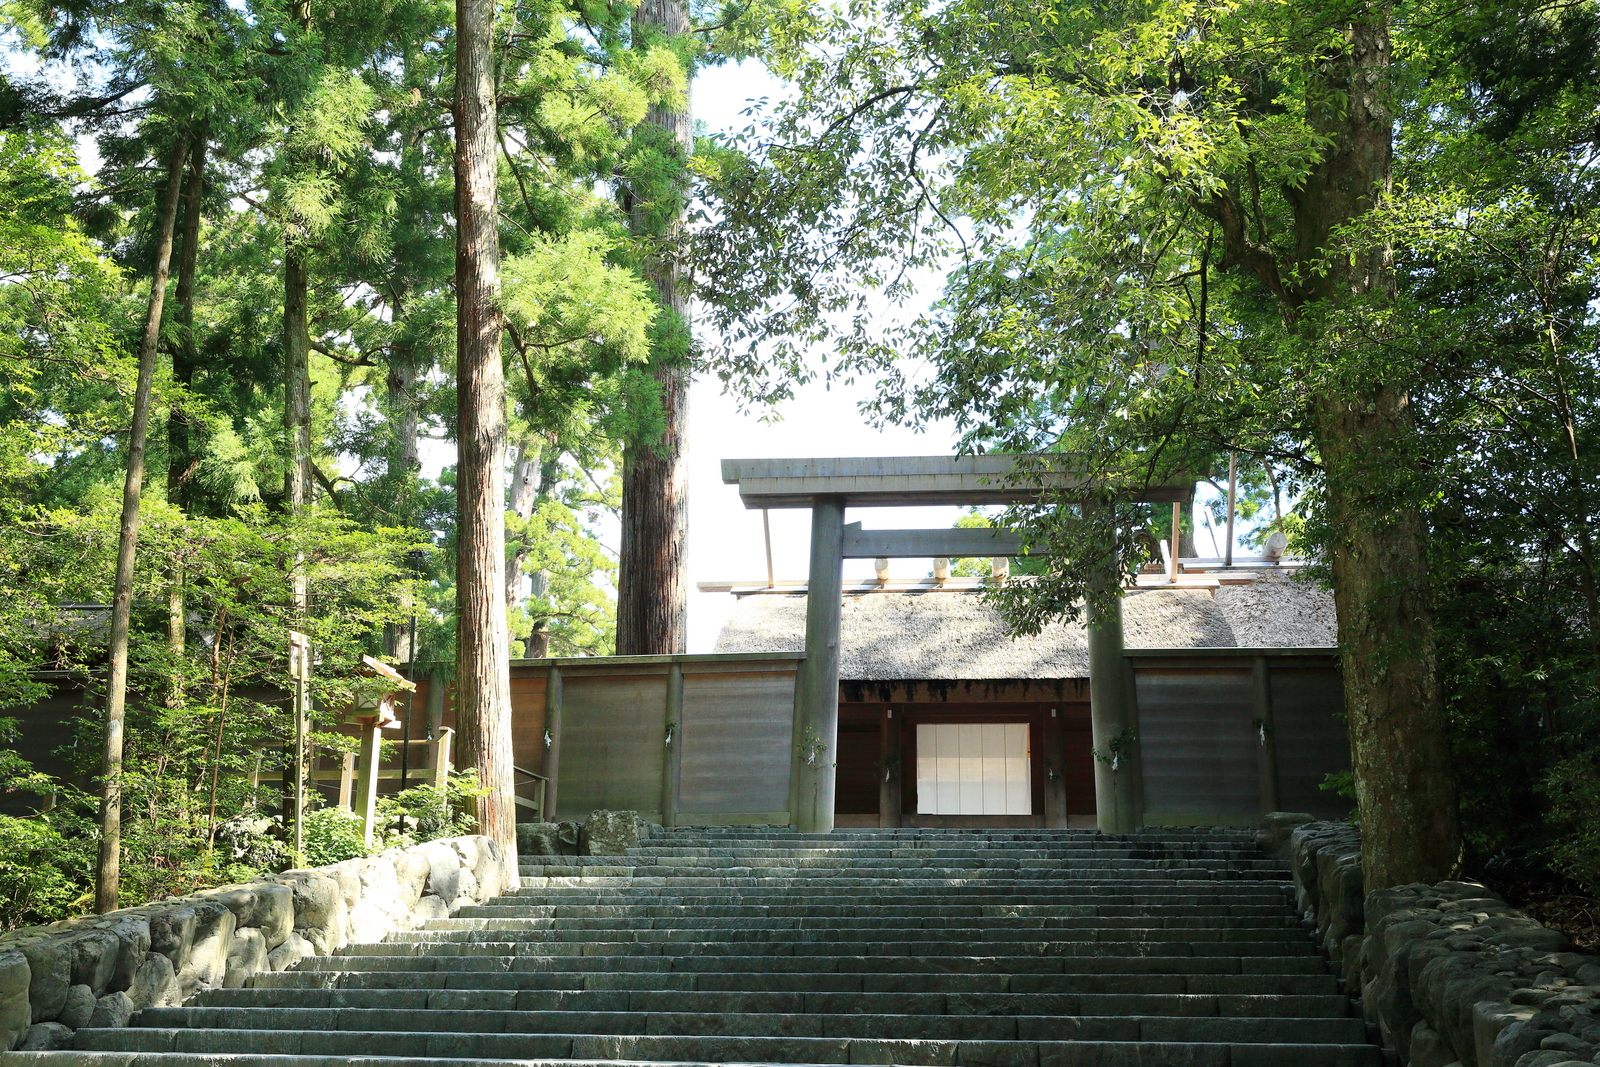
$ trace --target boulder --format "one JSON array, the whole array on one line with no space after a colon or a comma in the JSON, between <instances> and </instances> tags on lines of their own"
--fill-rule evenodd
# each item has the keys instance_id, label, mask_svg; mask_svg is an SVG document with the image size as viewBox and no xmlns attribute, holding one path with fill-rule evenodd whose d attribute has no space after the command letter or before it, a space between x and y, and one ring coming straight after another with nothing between
<instances>
[{"instance_id":1,"label":"boulder","mask_svg":"<svg viewBox=\"0 0 1600 1067\"><path fill-rule=\"evenodd\" d=\"M103 996L98 999L88 1025L95 1028L109 1028L126 1026L134 1010L133 1002L126 992L118 991Z\"/></svg>"},{"instance_id":2,"label":"boulder","mask_svg":"<svg viewBox=\"0 0 1600 1067\"><path fill-rule=\"evenodd\" d=\"M38 1023L56 1018L65 1003L72 981L72 944L69 937L58 934L41 934L33 937L15 939L13 945L26 959L30 973L29 1001L31 1009L31 1022Z\"/></svg>"},{"instance_id":3,"label":"boulder","mask_svg":"<svg viewBox=\"0 0 1600 1067\"><path fill-rule=\"evenodd\" d=\"M1424 1022L1418 1022L1414 1028L1409 1040L1410 1056L1407 1067L1446 1067L1458 1061L1454 1051L1442 1037Z\"/></svg>"},{"instance_id":4,"label":"boulder","mask_svg":"<svg viewBox=\"0 0 1600 1067\"><path fill-rule=\"evenodd\" d=\"M289 885L262 882L218 890L204 895L224 904L235 916L237 929L254 928L260 930L268 950L282 944L294 927L293 891Z\"/></svg>"},{"instance_id":5,"label":"boulder","mask_svg":"<svg viewBox=\"0 0 1600 1067\"><path fill-rule=\"evenodd\" d=\"M226 988L241 988L249 978L266 969L268 952L265 936L259 928L250 927L236 930L226 958L226 967L222 985Z\"/></svg>"},{"instance_id":6,"label":"boulder","mask_svg":"<svg viewBox=\"0 0 1600 1067\"><path fill-rule=\"evenodd\" d=\"M1290 836L1296 827L1315 821L1315 817L1307 813L1281 812L1269 812L1263 817L1255 837L1256 846L1267 854L1281 860L1288 860L1290 851Z\"/></svg>"},{"instance_id":7,"label":"boulder","mask_svg":"<svg viewBox=\"0 0 1600 1067\"><path fill-rule=\"evenodd\" d=\"M399 893L396 904L409 910L423 894L425 885L431 872L431 863L429 859L414 849L404 849L388 854L396 873L396 882Z\"/></svg>"},{"instance_id":8,"label":"boulder","mask_svg":"<svg viewBox=\"0 0 1600 1067\"><path fill-rule=\"evenodd\" d=\"M91 987L79 984L71 987L66 1001L57 1017L57 1021L73 1029L87 1025L93 1013L97 999Z\"/></svg>"},{"instance_id":9,"label":"boulder","mask_svg":"<svg viewBox=\"0 0 1600 1067\"><path fill-rule=\"evenodd\" d=\"M182 998L173 965L167 957L157 952L146 953L144 962L136 972L128 990L128 994L137 1010L153 1006L167 1006L179 1003Z\"/></svg>"},{"instance_id":10,"label":"boulder","mask_svg":"<svg viewBox=\"0 0 1600 1067\"><path fill-rule=\"evenodd\" d=\"M32 1022L29 994L31 975L28 960L20 951L0 951L0 1053L10 1050L22 1040Z\"/></svg>"},{"instance_id":11,"label":"boulder","mask_svg":"<svg viewBox=\"0 0 1600 1067\"><path fill-rule=\"evenodd\" d=\"M74 985L89 986L97 997L108 991L113 976L116 972L120 947L116 933L107 929L91 929L82 932L71 940L71 980Z\"/></svg>"},{"instance_id":12,"label":"boulder","mask_svg":"<svg viewBox=\"0 0 1600 1067\"><path fill-rule=\"evenodd\" d=\"M59 1022L47 1021L33 1024L29 1029L18 1047L18 1051L50 1051L67 1047L71 1042L73 1031Z\"/></svg>"},{"instance_id":13,"label":"boulder","mask_svg":"<svg viewBox=\"0 0 1600 1067\"><path fill-rule=\"evenodd\" d=\"M462 864L461 859L455 849L445 842L435 841L419 846L418 850L428 861L428 872L424 892L452 903L457 897Z\"/></svg>"},{"instance_id":14,"label":"boulder","mask_svg":"<svg viewBox=\"0 0 1600 1067\"><path fill-rule=\"evenodd\" d=\"M649 831L649 824L638 812L628 811L597 810L592 812L582 828L579 851L581 855L589 856L602 855L606 856L621 855L628 849L639 845Z\"/></svg>"},{"instance_id":15,"label":"boulder","mask_svg":"<svg viewBox=\"0 0 1600 1067\"><path fill-rule=\"evenodd\" d=\"M316 954L311 943L297 933L291 933L288 939L282 944L267 954L267 968L274 972L286 970L306 958Z\"/></svg>"},{"instance_id":16,"label":"boulder","mask_svg":"<svg viewBox=\"0 0 1600 1067\"><path fill-rule=\"evenodd\" d=\"M222 985L226 974L228 955L233 942L237 921L234 913L219 900L185 902L192 910L194 923L187 931L189 940L187 950L181 963L174 959L181 995L186 998L201 989Z\"/></svg>"},{"instance_id":17,"label":"boulder","mask_svg":"<svg viewBox=\"0 0 1600 1067\"><path fill-rule=\"evenodd\" d=\"M419 926L425 924L428 920L447 917L450 909L443 899L429 893L419 900L413 915L414 923Z\"/></svg>"},{"instance_id":18,"label":"boulder","mask_svg":"<svg viewBox=\"0 0 1600 1067\"><path fill-rule=\"evenodd\" d=\"M523 857L577 856L580 833L579 825L574 822L542 823L522 823L517 825L517 840L519 855Z\"/></svg>"}]
</instances>

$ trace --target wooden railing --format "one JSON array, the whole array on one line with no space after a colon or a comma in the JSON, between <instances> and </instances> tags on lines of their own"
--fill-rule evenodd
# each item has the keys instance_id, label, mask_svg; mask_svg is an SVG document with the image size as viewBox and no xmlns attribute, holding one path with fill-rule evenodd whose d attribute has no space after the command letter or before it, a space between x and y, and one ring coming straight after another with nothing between
<instances>
[{"instance_id":1,"label":"wooden railing","mask_svg":"<svg viewBox=\"0 0 1600 1067\"><path fill-rule=\"evenodd\" d=\"M513 764L514 778L513 791L515 804L518 808L531 813L530 817L525 820L519 815L518 821L545 821L546 801L549 779L528 769Z\"/></svg>"}]
</instances>

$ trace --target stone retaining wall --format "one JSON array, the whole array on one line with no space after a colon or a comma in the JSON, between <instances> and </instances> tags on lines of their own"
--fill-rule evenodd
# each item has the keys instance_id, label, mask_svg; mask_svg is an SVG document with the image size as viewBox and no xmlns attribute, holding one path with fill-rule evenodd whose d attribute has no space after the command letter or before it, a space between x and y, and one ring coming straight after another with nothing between
<instances>
[{"instance_id":1,"label":"stone retaining wall","mask_svg":"<svg viewBox=\"0 0 1600 1067\"><path fill-rule=\"evenodd\" d=\"M0 1053L13 1048L44 1049L62 1046L78 1026L122 1026L134 1011L155 1005L175 1005L203 989L240 986L260 971L281 971L309 956L329 955L350 943L372 942L501 893L506 869L501 848L486 837L468 836L430 842L319 868L291 871L263 880L14 932L0 938Z\"/></svg>"},{"instance_id":2,"label":"stone retaining wall","mask_svg":"<svg viewBox=\"0 0 1600 1067\"><path fill-rule=\"evenodd\" d=\"M1589 1067L1600 1062L1600 958L1569 952L1565 936L1536 922L1481 885L1467 881L1408 885L1366 894L1362 891L1359 833L1347 823L1309 822L1294 829L1288 842L1299 906L1360 1003L1365 1019L1377 1026L1385 1043L1409 1067Z\"/></svg>"}]
</instances>

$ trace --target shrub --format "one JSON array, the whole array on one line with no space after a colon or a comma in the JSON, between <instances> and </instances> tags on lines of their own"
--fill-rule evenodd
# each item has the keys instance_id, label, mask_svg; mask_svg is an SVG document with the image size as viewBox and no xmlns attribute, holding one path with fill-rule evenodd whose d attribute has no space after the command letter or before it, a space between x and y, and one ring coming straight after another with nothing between
<instances>
[{"instance_id":1,"label":"shrub","mask_svg":"<svg viewBox=\"0 0 1600 1067\"><path fill-rule=\"evenodd\" d=\"M450 774L444 790L430 785L416 786L379 800L379 817L386 847L403 846L419 842L476 832L476 799L487 792L478 784L475 771Z\"/></svg>"},{"instance_id":2,"label":"shrub","mask_svg":"<svg viewBox=\"0 0 1600 1067\"><path fill-rule=\"evenodd\" d=\"M47 813L29 818L0 816L0 931L55 921L82 910L93 898L89 873L90 852L85 850L85 843L66 836ZM92 851L95 842L89 841L86 847Z\"/></svg>"},{"instance_id":3,"label":"shrub","mask_svg":"<svg viewBox=\"0 0 1600 1067\"><path fill-rule=\"evenodd\" d=\"M1600 801L1600 751L1589 751L1570 756L1556 763L1542 780L1543 791L1549 802L1549 825L1552 841L1548 851L1552 865L1558 872L1574 881L1587 893L1600 895Z\"/></svg>"},{"instance_id":4,"label":"shrub","mask_svg":"<svg viewBox=\"0 0 1600 1067\"><path fill-rule=\"evenodd\" d=\"M367 855L371 852L364 841L362 820L354 813L335 807L325 807L306 813L303 823L305 861L308 866L321 866Z\"/></svg>"}]
</instances>

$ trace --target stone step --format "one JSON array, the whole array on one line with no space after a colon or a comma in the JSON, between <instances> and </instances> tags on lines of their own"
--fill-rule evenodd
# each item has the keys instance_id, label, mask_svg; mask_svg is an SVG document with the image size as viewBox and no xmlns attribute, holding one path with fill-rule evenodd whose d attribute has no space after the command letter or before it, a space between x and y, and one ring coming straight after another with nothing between
<instances>
[{"instance_id":1,"label":"stone step","mask_svg":"<svg viewBox=\"0 0 1600 1067\"><path fill-rule=\"evenodd\" d=\"M942 922L923 918L824 919L789 917L755 917L731 919L657 918L559 918L518 916L432 919L421 929L392 936L399 941L469 941L490 930L498 940L515 933L520 940L707 940L726 935L809 940L844 940L892 933L894 939L1019 940L1030 938L1097 939L1118 932L1138 931L1138 939L1189 937L1200 931L1217 931L1226 937L1245 936L1291 940L1308 938L1308 932L1290 916L1240 918L1209 916L1042 918L995 918L978 925L972 916Z\"/></svg>"},{"instance_id":2,"label":"stone step","mask_svg":"<svg viewBox=\"0 0 1600 1067\"><path fill-rule=\"evenodd\" d=\"M962 840L978 842L1071 840L1075 839L1114 843L1160 840L1229 840L1241 842L1253 842L1254 830L1241 827L1149 827L1127 834L1104 833L1094 828L1054 828L1020 827L984 829L944 827L850 828L808 832L777 826L685 826L653 828L646 840L653 841L740 838L802 842L814 840L843 840L870 843L904 839L927 840Z\"/></svg>"},{"instance_id":3,"label":"stone step","mask_svg":"<svg viewBox=\"0 0 1600 1067\"><path fill-rule=\"evenodd\" d=\"M1063 883L1166 883L1176 881L1287 883L1288 875L1277 871L1222 870L1192 865L1155 866L1111 865L1093 867L1077 866L1032 870L906 866L892 870L873 870L848 864L836 869L776 868L765 870L750 867L718 866L680 870L660 867L638 867L615 864L603 866L522 865L518 874L545 879L572 879L599 884L624 879L640 882L731 885L748 884L779 885L840 884L867 885L906 882L930 886L981 879L992 887L1025 887Z\"/></svg>"},{"instance_id":4,"label":"stone step","mask_svg":"<svg viewBox=\"0 0 1600 1067\"><path fill-rule=\"evenodd\" d=\"M552 879L530 878L516 891L479 906L492 906L534 896L541 902L740 903L766 901L785 903L827 902L840 899L868 903L949 903L980 902L1004 904L1075 903L1151 904L1170 903L1287 903L1289 887L1275 883L1223 883L1201 880L1138 883L1110 882L1026 885L962 882L929 885L905 884L886 886L878 880L832 879L792 885L746 881L642 879Z\"/></svg>"},{"instance_id":5,"label":"stone step","mask_svg":"<svg viewBox=\"0 0 1600 1067\"><path fill-rule=\"evenodd\" d=\"M225 1030L131 1027L80 1031L79 1048L96 1051L233 1053L284 1055L550 1059L785 1063L790 1064L912 1064L996 1067L1065 1067L1078 1064L1171 1063L1194 1067L1254 1067L1258 1065L1377 1065L1382 1061L1376 1047L1353 1044L1324 1045L1277 1042L1149 1042L934 1040L829 1037L760 1037L487 1033L471 1034L393 1031ZM1096 1045L1122 1045L1116 1050L1101 1048L1093 1059L1084 1054ZM1296 1058L1282 1058L1288 1048Z\"/></svg>"},{"instance_id":6,"label":"stone step","mask_svg":"<svg viewBox=\"0 0 1600 1067\"><path fill-rule=\"evenodd\" d=\"M1355 1043L1366 1039L1365 1023L1355 1018L1255 1018L1158 1015L941 1015L808 1013L666 1012L461 1009L438 1011L391 1008L231 1007L150 1008L138 1014L135 1026L153 1028L200 1028L228 1031L289 1030L531 1035L654 1035L688 1037L774 1037L865 1038L1042 1042L1069 1040L1132 1042L1281 1042L1289 1038L1318 1043Z\"/></svg>"},{"instance_id":7,"label":"stone step","mask_svg":"<svg viewBox=\"0 0 1600 1067\"><path fill-rule=\"evenodd\" d=\"M1349 1000L1341 994L1119 993L783 992L599 989L483 989L459 990L257 987L209 990L196 996L194 1006L280 1008L548 1011L716 1012L761 1013L772 1012L826 1014L853 1012L906 1015L1028 1015L1076 1016L1163 1015L1187 1017L1262 1017L1345 1018L1350 1015Z\"/></svg>"},{"instance_id":8,"label":"stone step","mask_svg":"<svg viewBox=\"0 0 1600 1067\"><path fill-rule=\"evenodd\" d=\"M543 970L492 971L446 968L425 972L413 970L345 970L300 968L284 972L259 974L253 988L270 989L577 990L617 990L663 992L750 992L855 993L1022 994L1254 995L1263 996L1326 995L1338 990L1336 979L1324 969L1294 973L1180 971L1171 960L1166 970L1153 967L1115 972L1103 968L1061 973L1004 973L812 971L612 971L566 967Z\"/></svg>"},{"instance_id":9,"label":"stone step","mask_svg":"<svg viewBox=\"0 0 1600 1067\"><path fill-rule=\"evenodd\" d=\"M1300 919L1279 900L1263 904L1051 904L895 904L810 904L788 901L767 904L654 904L644 901L616 904L538 904L535 896L502 898L490 917L505 918L510 911L527 920L600 921L634 917L641 921L685 921L700 917L707 921L769 920L840 921L858 917L863 923L952 923L959 924L1039 921L1059 923L1097 918L1138 921L1148 917L1153 926L1184 918L1277 918L1297 924ZM460 914L434 921L478 921Z\"/></svg>"},{"instance_id":10,"label":"stone step","mask_svg":"<svg viewBox=\"0 0 1600 1067\"><path fill-rule=\"evenodd\" d=\"M1104 881L1158 881L1173 878L1230 882L1243 881L1285 881L1288 875L1275 867L1240 867L1220 870L1188 861L1132 860L1109 864L1076 864L1044 867L921 865L909 860L875 866L860 864L763 865L734 861L725 864L665 865L612 863L606 864L521 863L518 874L544 878L694 878L749 879L781 883L843 878L870 879L894 883L901 881L934 882L980 878L1005 883Z\"/></svg>"},{"instance_id":11,"label":"stone step","mask_svg":"<svg viewBox=\"0 0 1600 1067\"><path fill-rule=\"evenodd\" d=\"M1263 945L1274 945L1274 952L1315 951L1315 942L1301 929L1219 928L1092 928L1052 931L1037 929L951 929L942 935L934 929L828 929L770 929L754 925L744 931L693 929L489 929L445 931L413 931L376 942L350 945L347 951L356 955L413 955L417 952L451 952L474 945L517 945L516 953L535 951L547 955L592 955L616 949L620 955L706 951L708 945L761 946L749 955L832 955L842 949L886 955L972 955L987 946L998 955L1080 955L1109 949L1115 945L1207 945L1193 955L1211 955L1212 947L1236 947L1243 953L1267 952ZM1171 955L1188 955L1175 949Z\"/></svg>"},{"instance_id":12,"label":"stone step","mask_svg":"<svg viewBox=\"0 0 1600 1067\"><path fill-rule=\"evenodd\" d=\"M309 958L299 965L305 971L380 971L425 972L437 970L531 972L551 970L787 972L1029 974L1117 973L1320 974L1326 966L1320 956L1309 952L1297 955L1187 954L1158 955L1138 953L1091 955L984 956L932 955L921 957L841 954L753 955L687 953L679 955L522 955L497 949L494 953L451 955L343 955Z\"/></svg>"},{"instance_id":13,"label":"stone step","mask_svg":"<svg viewBox=\"0 0 1600 1067\"><path fill-rule=\"evenodd\" d=\"M616 928L642 927L683 928L690 926L744 928L750 925L814 925L820 923L839 928L854 926L909 929L980 925L990 928L1068 928L1083 925L1110 926L1248 925L1299 926L1302 920L1281 905L1081 905L1053 906L960 904L907 907L879 904L854 906L722 904L688 905L620 904L608 905L556 905L524 903L499 907L479 917L457 915L429 921L430 929L467 929L472 922L513 920L593 929L617 923Z\"/></svg>"},{"instance_id":14,"label":"stone step","mask_svg":"<svg viewBox=\"0 0 1600 1067\"><path fill-rule=\"evenodd\" d=\"M683 942L619 941L500 941L383 942L351 945L329 959L333 961L462 957L561 960L602 957L623 960L661 960L670 963L687 958L751 958L755 960L797 960L871 957L877 960L916 960L929 965L947 966L947 961L980 957L996 961L1081 960L1162 956L1205 960L1218 957L1317 957L1317 947L1309 938L1292 941L1200 941L1192 937L1165 941L957 941L943 942L869 941L704 941Z\"/></svg>"},{"instance_id":15,"label":"stone step","mask_svg":"<svg viewBox=\"0 0 1600 1067\"><path fill-rule=\"evenodd\" d=\"M1303 1044L1214 1045L1073 1042L1042 1048L1020 1067L1303 1067L1381 1067L1381 1053L1371 1045L1323 1046ZM569 1056L556 1059L525 1057L510 1059L490 1057L463 1058L458 1052L431 1057L416 1049L400 1057L365 1054L325 1055L172 1052L133 1054L124 1052L90 1051L11 1053L7 1063L22 1067L413 1067L423 1058L430 1067L642 1067L644 1060L622 1058L586 1059ZM937 1064L931 1056L898 1058L894 1062L942 1067L1003 1067L1013 1061L981 1057L982 1048L966 1048L966 1058ZM852 1062L885 1063L890 1060L872 1057L879 1049L857 1041ZM712 1067L706 1061L654 1060L651 1067ZM745 1060L746 1067L779 1067L779 1063Z\"/></svg>"},{"instance_id":16,"label":"stone step","mask_svg":"<svg viewBox=\"0 0 1600 1067\"><path fill-rule=\"evenodd\" d=\"M980 866L993 869L1014 868L1025 869L1127 863L1188 862L1211 864L1242 864L1250 869L1269 870L1282 869L1282 862L1256 853L1197 849L1113 849L1035 850L906 849L880 850L812 849L659 849L644 847L627 850L619 856L526 856L523 862L605 866L625 859L633 864L677 867L729 862L760 866L809 866L848 865L870 868L918 864L937 866Z\"/></svg>"},{"instance_id":17,"label":"stone step","mask_svg":"<svg viewBox=\"0 0 1600 1067\"><path fill-rule=\"evenodd\" d=\"M129 1028L79 1030L75 1049L15 1061L46 1067L339 1067L449 1067L747 1064L892 1064L968 1067L1378 1067L1384 1062L1294 910L1284 866L1258 854L1249 831L1198 829L1111 836L1076 829L838 831L816 835L747 828L657 830L621 857L526 857L522 889L411 930L255 978L250 988L208 990L183 1007L146 1009Z\"/></svg>"}]
</instances>

